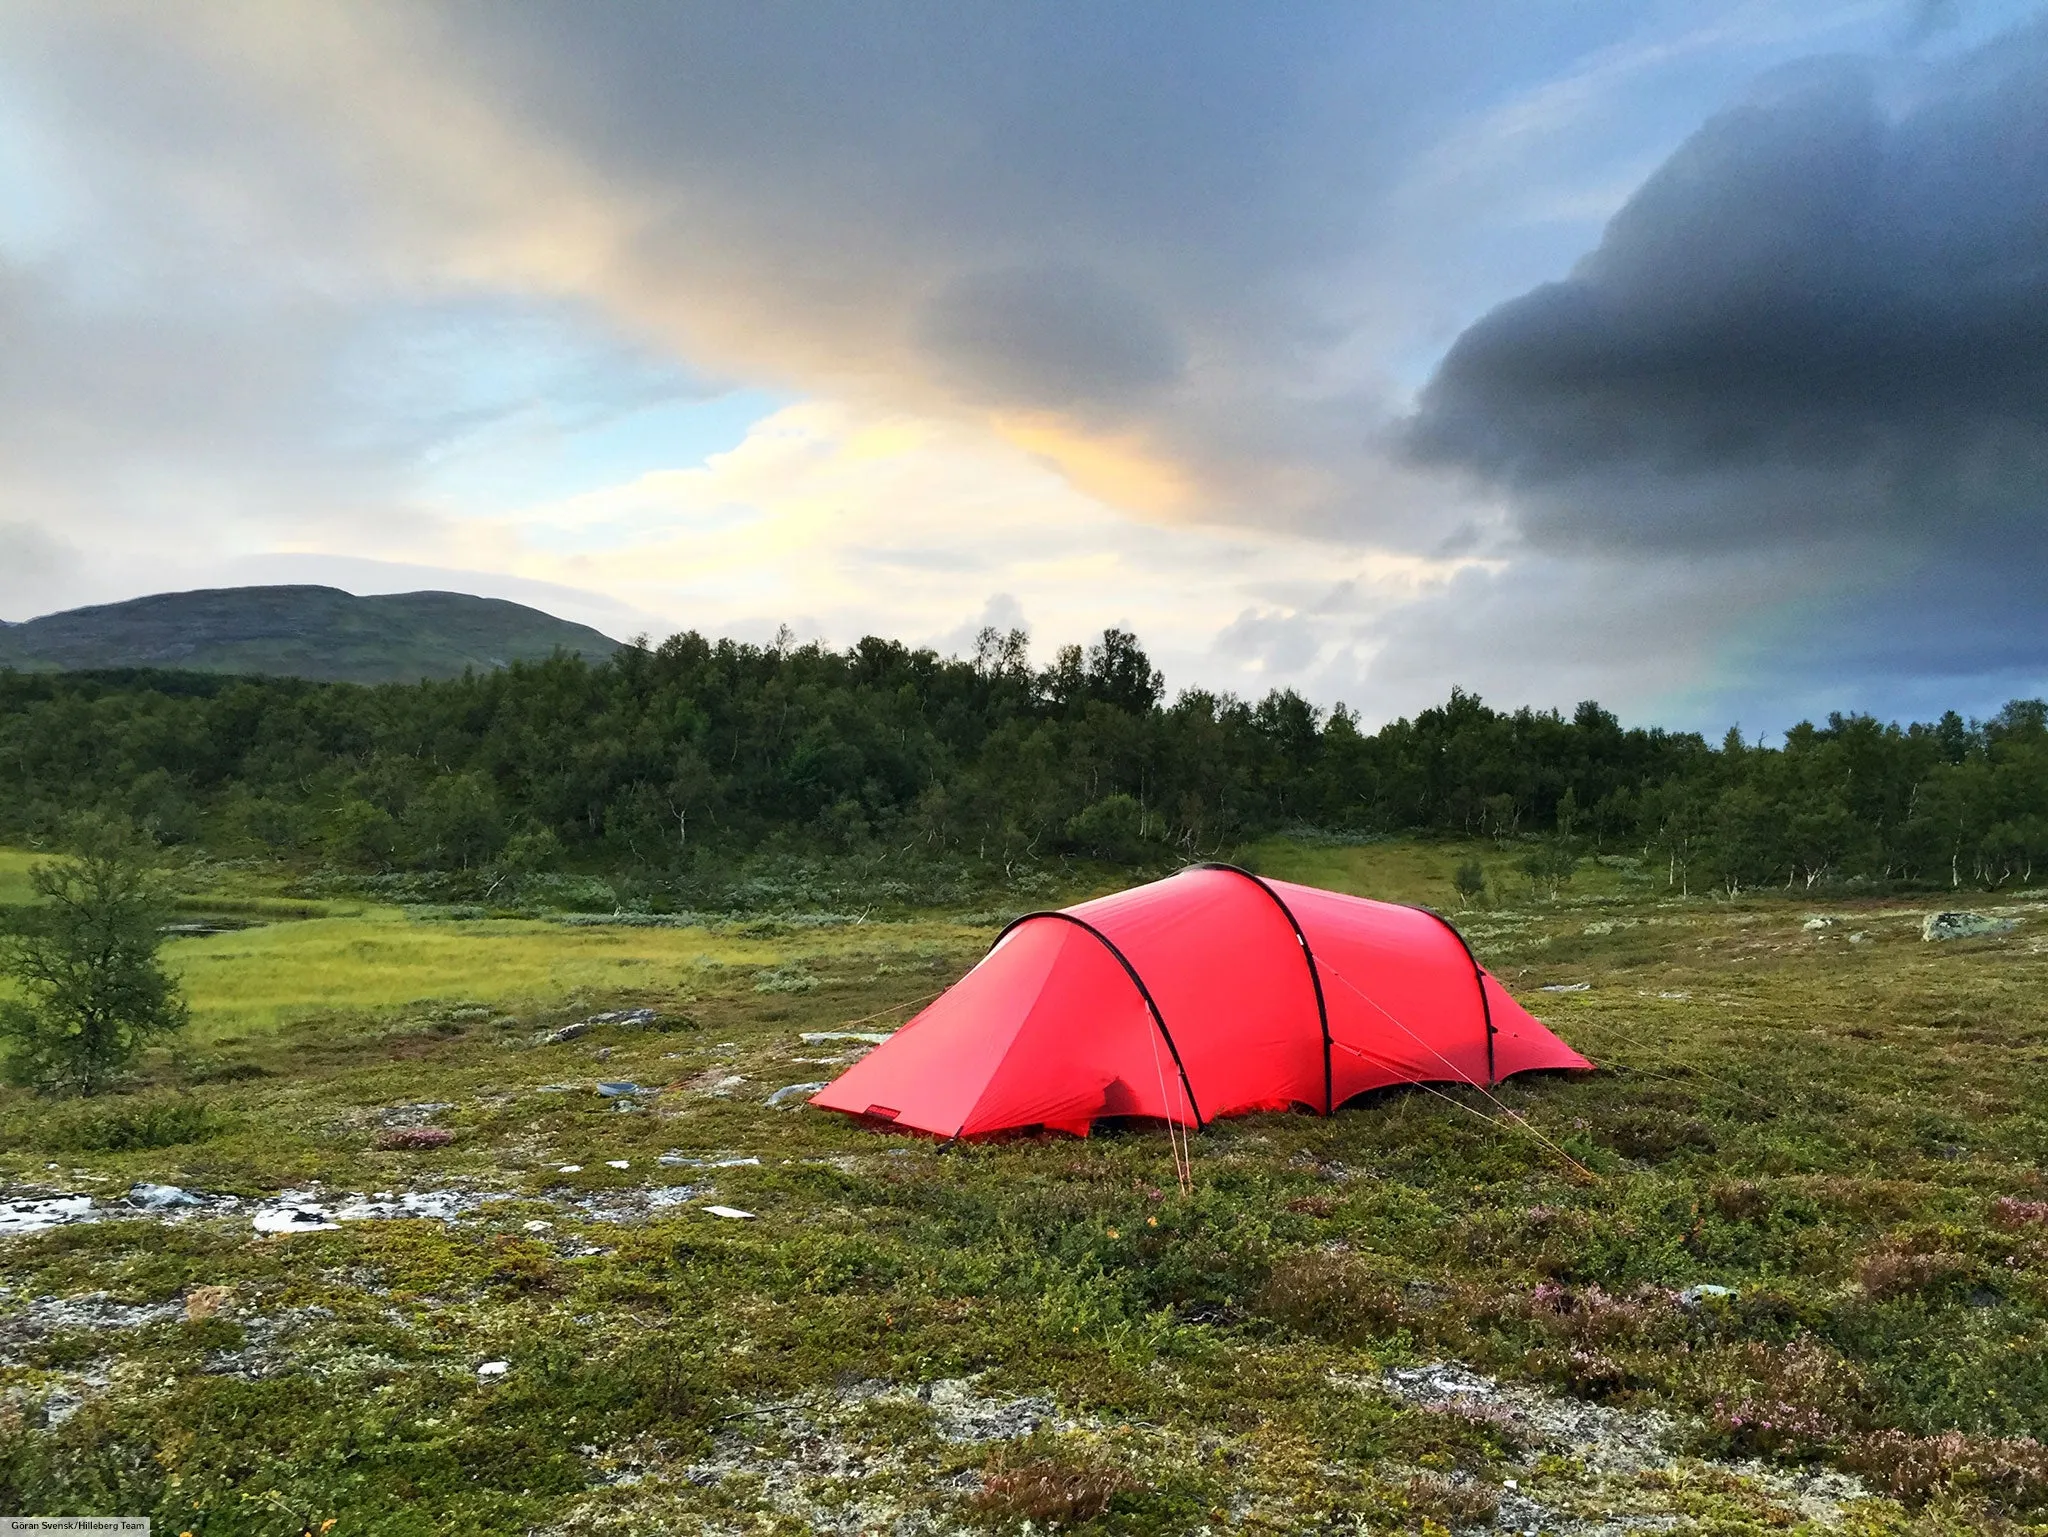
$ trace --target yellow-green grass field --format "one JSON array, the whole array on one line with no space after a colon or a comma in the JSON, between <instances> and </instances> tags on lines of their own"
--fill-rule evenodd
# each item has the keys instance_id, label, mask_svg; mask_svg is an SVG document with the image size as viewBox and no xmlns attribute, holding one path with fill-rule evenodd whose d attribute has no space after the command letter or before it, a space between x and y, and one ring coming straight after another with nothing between
<instances>
[{"instance_id":1,"label":"yellow-green grass field","mask_svg":"<svg viewBox=\"0 0 2048 1537\"><path fill-rule=\"evenodd\" d=\"M707 975L724 968L764 969L856 952L881 931L881 926L844 927L773 939L688 928L566 926L542 920L418 921L395 909L372 908L355 917L287 922L171 943L165 953L193 1003L194 1037L201 1042L275 1029L314 1016L386 1012L437 1003L469 1003L502 1011L540 1011L570 999L632 1003L695 994ZM890 945L958 944L965 932L950 924L888 925Z\"/></svg>"},{"instance_id":2,"label":"yellow-green grass field","mask_svg":"<svg viewBox=\"0 0 2048 1537\"><path fill-rule=\"evenodd\" d=\"M40 856L21 850L0 848L0 906L17 905L29 902L32 897L27 873Z\"/></svg>"}]
</instances>

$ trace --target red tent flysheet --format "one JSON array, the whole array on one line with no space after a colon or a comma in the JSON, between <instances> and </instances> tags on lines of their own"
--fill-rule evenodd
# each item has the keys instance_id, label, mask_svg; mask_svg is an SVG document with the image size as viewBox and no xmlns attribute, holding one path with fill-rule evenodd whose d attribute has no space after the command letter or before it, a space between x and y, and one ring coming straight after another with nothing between
<instances>
[{"instance_id":1,"label":"red tent flysheet","mask_svg":"<svg viewBox=\"0 0 2048 1537\"><path fill-rule=\"evenodd\" d=\"M1407 1082L1460 1082L1483 1085L1536 1069L1590 1069L1592 1065L1522 1008L1476 960L1455 927L1435 913L1260 877L1230 866L1208 865L1068 908L1028 915L1008 926L985 958L942 996L811 1100L815 1105L949 1138L982 1136L1039 1127L1082 1135L1101 1117L1147 1117L1196 1128L1219 1117L1302 1107L1326 1114L1363 1092Z\"/></svg>"}]
</instances>

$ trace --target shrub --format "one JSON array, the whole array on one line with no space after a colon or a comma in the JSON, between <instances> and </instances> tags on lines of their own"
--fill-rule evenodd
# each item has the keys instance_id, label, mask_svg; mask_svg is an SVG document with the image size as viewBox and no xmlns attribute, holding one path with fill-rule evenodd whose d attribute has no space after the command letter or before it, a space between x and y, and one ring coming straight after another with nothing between
<instances>
[{"instance_id":1,"label":"shrub","mask_svg":"<svg viewBox=\"0 0 2048 1537\"><path fill-rule=\"evenodd\" d=\"M147 1043L183 1028L188 1012L177 985L158 962L163 925L170 912L170 893L154 864L154 849L133 828L113 819L93 818L77 823L75 856L31 868L30 883L38 901L0 952L0 971L19 986L23 1001L0 1006L0 1032L11 1040L7 1069L16 1081L49 1091L90 1095L108 1089Z\"/></svg>"},{"instance_id":2,"label":"shrub","mask_svg":"<svg viewBox=\"0 0 2048 1537\"><path fill-rule=\"evenodd\" d=\"M1454 1480L1438 1475L1425 1473L1409 1478L1404 1489L1405 1502L1411 1514L1454 1527L1492 1524L1498 1512L1499 1495L1492 1487L1470 1480Z\"/></svg>"},{"instance_id":3,"label":"shrub","mask_svg":"<svg viewBox=\"0 0 2048 1537\"><path fill-rule=\"evenodd\" d=\"M1882 1430L1856 1438L1846 1449L1841 1462L1895 1496L1916 1504L1940 1494L1977 1495L2005 1508L2009 1514L2030 1515L2048 1511L2048 1447L2030 1437L1994 1438L1951 1430L1932 1437L1916 1437L1897 1430Z\"/></svg>"},{"instance_id":4,"label":"shrub","mask_svg":"<svg viewBox=\"0 0 2048 1537\"><path fill-rule=\"evenodd\" d=\"M1995 1225L2010 1230L2017 1230L2030 1225L2048 1224L2048 1201L2032 1201L2009 1196L2000 1198L1992 1204L1991 1218Z\"/></svg>"},{"instance_id":5,"label":"shrub","mask_svg":"<svg viewBox=\"0 0 2048 1537\"><path fill-rule=\"evenodd\" d=\"M116 1152L155 1149L201 1142L221 1135L231 1124L207 1102L181 1095L124 1101L110 1101L68 1112L46 1112L36 1117L22 1140L49 1151Z\"/></svg>"},{"instance_id":6,"label":"shrub","mask_svg":"<svg viewBox=\"0 0 2048 1537\"><path fill-rule=\"evenodd\" d=\"M1403 1321L1403 1300L1398 1287L1357 1256L1347 1252L1316 1249L1285 1254L1273 1266L1253 1305L1257 1312L1309 1334L1342 1341L1392 1333Z\"/></svg>"},{"instance_id":7,"label":"shrub","mask_svg":"<svg viewBox=\"0 0 2048 1537\"><path fill-rule=\"evenodd\" d=\"M1849 1434L1867 1424L1868 1385L1849 1361L1817 1344L1800 1342L1782 1348L1749 1341L1719 1364L1725 1386L1709 1407L1708 1424L1725 1449L1782 1456L1814 1456L1839 1446Z\"/></svg>"},{"instance_id":8,"label":"shrub","mask_svg":"<svg viewBox=\"0 0 2048 1537\"><path fill-rule=\"evenodd\" d=\"M1858 1282L1870 1298L1881 1300L1938 1288L1973 1269L1973 1263L1965 1256L1943 1250L1918 1251L1898 1244L1885 1244L1861 1260L1857 1273Z\"/></svg>"},{"instance_id":9,"label":"shrub","mask_svg":"<svg viewBox=\"0 0 2048 1537\"><path fill-rule=\"evenodd\" d=\"M379 1150L428 1150L447 1146L455 1140L455 1133L444 1128L426 1127L408 1127L385 1132L377 1138L374 1145Z\"/></svg>"},{"instance_id":10,"label":"shrub","mask_svg":"<svg viewBox=\"0 0 2048 1537\"><path fill-rule=\"evenodd\" d=\"M1137 1485L1120 1469L1110 1466L1068 1462L1047 1457L1011 1460L1017 1455L1006 1450L991 1464L973 1504L982 1515L1000 1520L1056 1527L1087 1522L1106 1513L1117 1495L1134 1490Z\"/></svg>"}]
</instances>

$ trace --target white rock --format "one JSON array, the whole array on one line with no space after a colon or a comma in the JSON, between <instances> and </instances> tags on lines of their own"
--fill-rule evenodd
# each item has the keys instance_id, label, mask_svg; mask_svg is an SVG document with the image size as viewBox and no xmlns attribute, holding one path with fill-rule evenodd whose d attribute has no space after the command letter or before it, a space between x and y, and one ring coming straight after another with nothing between
<instances>
[{"instance_id":1,"label":"white rock","mask_svg":"<svg viewBox=\"0 0 2048 1537\"><path fill-rule=\"evenodd\" d=\"M536 1219L527 1221L524 1225L524 1230L528 1232L541 1232L551 1229L552 1224L545 1220Z\"/></svg>"},{"instance_id":2,"label":"white rock","mask_svg":"<svg viewBox=\"0 0 2048 1537\"><path fill-rule=\"evenodd\" d=\"M630 1168L630 1161L621 1159L607 1161L607 1167L620 1170L624 1170Z\"/></svg>"},{"instance_id":3,"label":"white rock","mask_svg":"<svg viewBox=\"0 0 2048 1537\"><path fill-rule=\"evenodd\" d=\"M717 1217L729 1219L755 1220L755 1213L728 1206L720 1205L712 1205L704 1208L708 1213Z\"/></svg>"},{"instance_id":4,"label":"white rock","mask_svg":"<svg viewBox=\"0 0 2048 1537\"><path fill-rule=\"evenodd\" d=\"M1922 938L1929 941L2001 935L2012 931L2017 925L2012 919L1996 919L1972 912L1949 911L1929 914L1922 924Z\"/></svg>"},{"instance_id":5,"label":"white rock","mask_svg":"<svg viewBox=\"0 0 2048 1537\"><path fill-rule=\"evenodd\" d=\"M92 1220L96 1215L91 1198L86 1196L59 1196L44 1199L17 1201L0 1204L0 1234L31 1233L74 1222Z\"/></svg>"},{"instance_id":6,"label":"white rock","mask_svg":"<svg viewBox=\"0 0 2048 1537\"><path fill-rule=\"evenodd\" d=\"M1681 1304L1689 1308L1697 1308L1709 1301L1731 1301L1739 1295L1734 1288L1713 1284L1700 1284L1684 1289L1677 1294Z\"/></svg>"},{"instance_id":7,"label":"white rock","mask_svg":"<svg viewBox=\"0 0 2048 1537\"><path fill-rule=\"evenodd\" d=\"M252 1225L256 1231L271 1234L336 1230L339 1225L324 1208L312 1205L290 1204L271 1207L258 1211L252 1219Z\"/></svg>"},{"instance_id":8,"label":"white rock","mask_svg":"<svg viewBox=\"0 0 2048 1537\"><path fill-rule=\"evenodd\" d=\"M567 1174L571 1174L581 1172L583 1166L574 1164L559 1166L557 1172Z\"/></svg>"},{"instance_id":9,"label":"white rock","mask_svg":"<svg viewBox=\"0 0 2048 1537\"><path fill-rule=\"evenodd\" d=\"M503 1376L509 1371L509 1362L502 1360L483 1362L477 1369L478 1376L484 1378Z\"/></svg>"},{"instance_id":10,"label":"white rock","mask_svg":"<svg viewBox=\"0 0 2048 1537\"><path fill-rule=\"evenodd\" d=\"M200 1198L176 1186L145 1183L137 1183L130 1190L128 1198L130 1204L145 1210L162 1210L185 1207L197 1207L203 1204Z\"/></svg>"}]
</instances>

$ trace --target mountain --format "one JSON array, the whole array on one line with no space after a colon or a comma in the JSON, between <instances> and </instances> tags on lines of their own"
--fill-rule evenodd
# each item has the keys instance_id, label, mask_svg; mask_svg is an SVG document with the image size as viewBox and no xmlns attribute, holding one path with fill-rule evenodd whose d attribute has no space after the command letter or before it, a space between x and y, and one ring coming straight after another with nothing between
<instances>
[{"instance_id":1,"label":"mountain","mask_svg":"<svg viewBox=\"0 0 2048 1537\"><path fill-rule=\"evenodd\" d=\"M544 659L558 648L597 660L617 649L618 643L592 629L513 602L444 591L360 597L330 587L294 585L219 589L164 594L52 614L21 623L0 625L0 668L41 671L122 668L153 668L296 676L315 680L374 683L457 677L467 668L489 670L516 660Z\"/></svg>"}]
</instances>

